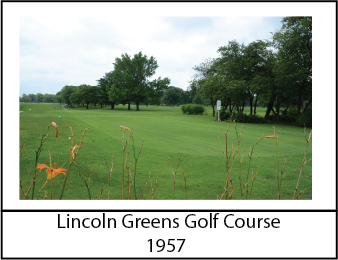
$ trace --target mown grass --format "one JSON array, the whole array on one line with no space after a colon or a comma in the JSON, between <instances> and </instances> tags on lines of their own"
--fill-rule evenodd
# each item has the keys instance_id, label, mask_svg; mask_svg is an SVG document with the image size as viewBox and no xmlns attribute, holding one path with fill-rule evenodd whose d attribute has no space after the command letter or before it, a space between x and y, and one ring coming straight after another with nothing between
<instances>
[{"instance_id":1,"label":"mown grass","mask_svg":"<svg viewBox=\"0 0 338 260\"><path fill-rule=\"evenodd\" d=\"M184 115L179 107L151 106L141 106L139 111L135 111L135 105L130 112L126 106L118 105L113 111L108 106L101 109L99 106L86 109L82 107L63 110L60 104L46 104L20 103L20 115L20 146L25 143L25 149L20 158L20 177L25 192L32 181L35 162L35 151L40 143L41 137L51 122L56 122L59 129L59 137L55 138L54 130L50 129L49 136L44 144L38 163L49 164L48 147L51 151L53 163L57 161L61 152L59 167L63 165L68 166L71 133L66 123L73 127L74 135L74 143L79 145L82 133L88 127L81 149L76 159L76 164L70 170L63 199L88 199L88 193L84 183L78 175L78 167L83 178L88 181L91 170L90 191L92 200L98 198L103 188L101 199L107 199L108 191L109 173L112 163L112 156L114 156L114 167L111 178L110 199L121 199L122 173L122 133L120 125L132 128L135 142L135 150L137 154L143 139L145 141L137 163L136 190L137 198L152 199L152 194L149 178L149 170L151 174L151 180L154 190L154 199L173 199L173 176L168 159L168 155L175 171L179 156L182 155L177 173L175 187L175 199L185 199L183 172L187 171L186 175L187 199L215 199L224 192L226 165L218 135L225 149L225 137L219 123L211 117L212 111L211 107L206 108L207 115ZM279 131L278 150L280 164L279 172L284 164L283 154L287 159L292 156L284 170L280 199L292 199L297 182L306 146L303 128L293 126L266 124L236 124L232 123L228 132L228 151L231 151L232 140L234 137L234 151L237 147L236 128L239 136L242 127L242 133L240 143L240 157L244 154L241 170L243 179L248 173L248 150L264 135L273 135L273 126ZM259 172L252 189L252 194L248 199L264 200L269 199L277 199L278 183L276 176L277 164L275 139L263 139L254 148L250 164L249 175L251 181L252 169L255 175L258 165ZM304 166L298 190L307 189L301 199L312 199L312 160ZM239 176L239 154L235 158L233 172L231 177L236 188L233 194L235 199L241 199ZM53 198L59 198L63 182L64 176L60 175L53 178ZM46 180L46 174L44 170L37 172L35 199ZM130 154L128 160L132 160L131 173L134 174L134 158L131 140L126 149ZM41 191L39 199L43 199L50 191L50 183ZM306 158L312 158L311 142ZM123 198L127 198L127 189L125 176L125 194ZM134 192L132 187L130 197L134 199ZM263 108L258 108L258 113L264 113ZM227 129L228 123L223 122L223 128ZM154 188L158 170L158 182ZM20 199L24 198L20 191ZM108 162L108 169L105 160Z\"/></svg>"}]
</instances>

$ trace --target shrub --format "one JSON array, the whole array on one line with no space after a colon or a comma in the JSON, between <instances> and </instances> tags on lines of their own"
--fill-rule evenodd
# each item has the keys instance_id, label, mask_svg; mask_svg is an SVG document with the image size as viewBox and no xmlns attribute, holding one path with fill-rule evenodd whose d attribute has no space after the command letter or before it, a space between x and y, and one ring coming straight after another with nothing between
<instances>
[{"instance_id":1,"label":"shrub","mask_svg":"<svg viewBox=\"0 0 338 260\"><path fill-rule=\"evenodd\" d=\"M298 122L299 126L303 126L305 125L307 127L312 127L312 108L313 107L309 106L306 111L300 114Z\"/></svg>"},{"instance_id":2,"label":"shrub","mask_svg":"<svg viewBox=\"0 0 338 260\"><path fill-rule=\"evenodd\" d=\"M270 121L258 115L249 115L241 113L232 113L232 120L235 120L236 122L247 123L269 123ZM226 120L230 119L231 114L227 111L221 111L220 114L220 119L222 120Z\"/></svg>"},{"instance_id":3,"label":"shrub","mask_svg":"<svg viewBox=\"0 0 338 260\"><path fill-rule=\"evenodd\" d=\"M230 113L227 111L220 111L220 120L224 120L222 121L227 120L230 118Z\"/></svg>"},{"instance_id":4,"label":"shrub","mask_svg":"<svg viewBox=\"0 0 338 260\"><path fill-rule=\"evenodd\" d=\"M181 106L181 111L182 109L183 114L187 113L187 108L189 104L185 104Z\"/></svg>"},{"instance_id":5,"label":"shrub","mask_svg":"<svg viewBox=\"0 0 338 260\"><path fill-rule=\"evenodd\" d=\"M203 114L205 110L203 105L193 104L184 104L186 105L182 105L181 109L184 114L187 113L190 115Z\"/></svg>"},{"instance_id":6,"label":"shrub","mask_svg":"<svg viewBox=\"0 0 338 260\"><path fill-rule=\"evenodd\" d=\"M287 111L287 115L291 117L296 117L298 112L298 109L296 108L292 108L294 109L290 109Z\"/></svg>"}]
</instances>

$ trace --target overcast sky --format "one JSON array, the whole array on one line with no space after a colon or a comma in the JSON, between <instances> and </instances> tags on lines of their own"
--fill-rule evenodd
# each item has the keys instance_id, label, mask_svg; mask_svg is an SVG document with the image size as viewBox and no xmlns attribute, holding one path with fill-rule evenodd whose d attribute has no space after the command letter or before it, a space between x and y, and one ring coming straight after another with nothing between
<instances>
[{"instance_id":1,"label":"overcast sky","mask_svg":"<svg viewBox=\"0 0 338 260\"><path fill-rule=\"evenodd\" d=\"M82 84L97 85L97 80L114 69L114 62L116 57L121 57L122 52L132 56L140 51L148 57L152 56L156 59L159 66L154 77L170 77L171 85L185 90L194 73L193 67L205 59L218 57L217 49L228 44L229 41L234 40L246 44L256 40L271 39L271 33L280 29L282 25L281 21L283 17L241 17L237 16L221 17L184 16L180 17L158 17L108 16L103 17L41 16L28 16L20 17L20 94L43 93L55 94L66 85L73 85L77 86Z\"/></svg>"}]
</instances>

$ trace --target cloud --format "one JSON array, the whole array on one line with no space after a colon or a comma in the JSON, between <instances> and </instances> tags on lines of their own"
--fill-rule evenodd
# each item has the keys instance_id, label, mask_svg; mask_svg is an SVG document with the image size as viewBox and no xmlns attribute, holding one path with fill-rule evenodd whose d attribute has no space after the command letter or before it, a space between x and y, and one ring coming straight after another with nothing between
<instances>
[{"instance_id":1,"label":"cloud","mask_svg":"<svg viewBox=\"0 0 338 260\"><path fill-rule=\"evenodd\" d=\"M114 68L113 64L116 57L121 57L121 53L127 53L132 56L140 51L149 57L153 56L157 60L159 67L154 77L170 77L171 85L186 89L189 81L194 73L193 68L205 59L218 57L217 50L220 46L227 45L228 41L236 39L240 43L248 43L253 40L269 38L269 32L279 29L275 23L270 23L271 18L257 17L137 17L127 16L97 17L72 17L53 16L49 17L21 17L20 22L20 94L27 93L36 93L40 84L44 89L44 93L56 94L65 85L76 85L85 84L96 85L98 79Z\"/></svg>"}]
</instances>

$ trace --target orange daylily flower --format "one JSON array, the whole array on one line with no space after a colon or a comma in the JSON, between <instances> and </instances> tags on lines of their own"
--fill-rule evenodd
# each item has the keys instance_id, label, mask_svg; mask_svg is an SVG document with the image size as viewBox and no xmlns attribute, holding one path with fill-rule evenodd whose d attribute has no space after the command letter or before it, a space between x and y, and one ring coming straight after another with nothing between
<instances>
[{"instance_id":1,"label":"orange daylily flower","mask_svg":"<svg viewBox=\"0 0 338 260\"><path fill-rule=\"evenodd\" d=\"M120 131L123 129L131 131L128 127L125 127L120 125L121 128Z\"/></svg>"},{"instance_id":2,"label":"orange daylily flower","mask_svg":"<svg viewBox=\"0 0 338 260\"><path fill-rule=\"evenodd\" d=\"M46 171L47 175L47 179L45 183L41 188L42 190L47 183L47 182L51 180L56 176L61 173L63 173L66 177L66 173L63 171L67 171L66 169L62 168L57 168L57 164L55 162L54 167L56 168L51 168L48 166L44 164L39 164L37 167L37 169L40 169L40 173L43 168L47 168Z\"/></svg>"},{"instance_id":3,"label":"orange daylily flower","mask_svg":"<svg viewBox=\"0 0 338 260\"><path fill-rule=\"evenodd\" d=\"M56 133L56 139L58 136L58 128L55 122L52 122L49 126L53 125L55 129Z\"/></svg>"}]
</instances>

